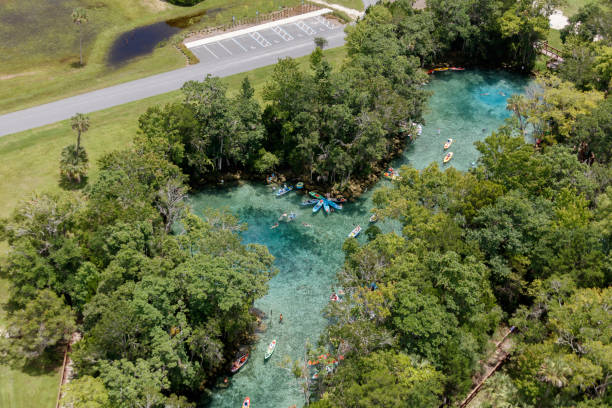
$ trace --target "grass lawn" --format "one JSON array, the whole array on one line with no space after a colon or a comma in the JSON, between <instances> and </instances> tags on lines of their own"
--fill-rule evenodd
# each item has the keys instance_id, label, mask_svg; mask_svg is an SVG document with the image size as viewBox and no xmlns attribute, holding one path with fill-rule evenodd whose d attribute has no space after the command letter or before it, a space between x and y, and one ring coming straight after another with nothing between
<instances>
[{"instance_id":1,"label":"grass lawn","mask_svg":"<svg viewBox=\"0 0 612 408\"><path fill-rule=\"evenodd\" d=\"M591 3L595 1L593 0L566 0L567 4L561 7L561 9L565 15L569 17L577 13L578 9L589 3Z\"/></svg>"},{"instance_id":2,"label":"grass lawn","mask_svg":"<svg viewBox=\"0 0 612 408\"><path fill-rule=\"evenodd\" d=\"M208 0L189 8L174 6L160 0L55 0L51 1L29 0L0 0L0 114L28 107L181 67L186 64L185 57L173 47L170 41L156 48L152 54L134 59L131 63L119 68L110 67L107 63L107 54L115 39L125 32L134 28L173 18L206 12L197 23L198 27L219 25L230 22L233 16L240 18L276 10L281 6L292 6L300 4L302 0ZM90 21L83 26L83 52L86 65L79 69L79 39L77 29L72 22L70 15L73 8L79 6L87 9Z\"/></svg>"},{"instance_id":3,"label":"grass lawn","mask_svg":"<svg viewBox=\"0 0 612 408\"><path fill-rule=\"evenodd\" d=\"M547 39L549 45L560 50L562 49L563 45L563 44L560 37L560 30L552 29L552 27L549 31Z\"/></svg>"},{"instance_id":4,"label":"grass lawn","mask_svg":"<svg viewBox=\"0 0 612 408\"><path fill-rule=\"evenodd\" d=\"M364 10L364 6L362 0L324 0L328 3L333 4L343 5L342 6L357 10Z\"/></svg>"},{"instance_id":5,"label":"grass lawn","mask_svg":"<svg viewBox=\"0 0 612 408\"><path fill-rule=\"evenodd\" d=\"M58 161L61 149L66 145L73 142L75 137L66 120L53 124L0 138L0 172L3 176L0 180L0 218L10 215L17 203L33 191L59 191ZM90 177L95 177L98 171L96 160L107 152L129 146L137 128L137 119L149 106L170 103L181 99L180 90L164 94L89 114L91 125L83 140L90 158L91 167L89 173ZM54 406L59 380L59 372L55 370L42 374L31 374L0 365L0 408L50 408ZM244 77L248 76L256 91L256 96L261 102L261 92L274 66L267 66L245 73L233 75L224 79L229 88L231 95L237 93ZM324 51L328 61L334 66L339 66L347 54L344 47ZM8 280L0 278L0 305L4 303L8 296ZM296 59L305 70L308 66L308 56ZM5 242L0 242L0 261L5 255L7 250ZM5 315L0 306L0 325L4 324Z\"/></svg>"}]
</instances>

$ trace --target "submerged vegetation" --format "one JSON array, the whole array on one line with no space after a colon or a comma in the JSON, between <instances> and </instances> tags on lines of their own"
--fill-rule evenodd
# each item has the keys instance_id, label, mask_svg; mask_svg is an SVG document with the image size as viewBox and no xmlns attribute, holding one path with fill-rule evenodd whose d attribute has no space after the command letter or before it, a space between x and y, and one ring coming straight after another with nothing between
<instances>
[{"instance_id":1,"label":"submerged vegetation","mask_svg":"<svg viewBox=\"0 0 612 408\"><path fill-rule=\"evenodd\" d=\"M247 78L238 94L231 97L218 77L184 84L182 101L148 110L139 120L139 132L132 147L107 154L99 160L99 172L83 191L32 195L0 224L0 234L12 247L2 271L10 280L6 334L0 341L0 354L17 362L43 359L68 341L75 329L84 335L71 352L77 376L66 389L64 402L95 407L187 407L205 403L218 374L225 371L239 346L249 341L256 322L252 303L266 294L275 270L271 254L261 245L244 245L238 233L247 227L226 211L208 211L201 220L184 203L189 187L237 171L263 173L278 169L331 188L344 189L352 180L367 180L401 148L421 120L426 101L424 64L468 60L529 71L537 59L533 42L546 37L547 17L556 1L430 0L426 11L414 11L407 0L371 7L363 20L347 30L348 57L341 69L333 70L319 48L310 56L310 71L303 72L292 58L278 61L264 91L262 109ZM585 82L571 68L541 79L526 96L508 99L512 119L477 145L480 157L476 167L465 173L432 165L421 171L402 167L401 178L375 193L376 215L401 224L401 235L370 228L366 245L351 237L344 244L345 262L337 276L344 298L330 304L325 313L330 322L317 348L309 351L325 361L326 368L313 378L300 362L292 370L304 382L304 394L313 407L430 407L459 403L471 388L480 362L491 349L491 336L504 325L515 326L514 347L502 374L487 389L498 406L547 407L605 407L612 403L608 387L612 373L611 256L612 224L612 107L605 91L611 32L600 27L592 79ZM593 39L570 29L565 43L589 48ZM79 139L70 153L80 158L80 135L90 127L84 117L73 124Z\"/></svg>"}]
</instances>

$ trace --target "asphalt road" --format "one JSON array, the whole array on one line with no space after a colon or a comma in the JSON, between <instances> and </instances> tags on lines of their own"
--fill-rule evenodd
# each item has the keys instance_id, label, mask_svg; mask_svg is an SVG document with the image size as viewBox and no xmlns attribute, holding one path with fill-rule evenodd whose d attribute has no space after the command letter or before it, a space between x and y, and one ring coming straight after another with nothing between
<instances>
[{"instance_id":1,"label":"asphalt road","mask_svg":"<svg viewBox=\"0 0 612 408\"><path fill-rule=\"evenodd\" d=\"M221 59L209 58L195 65L129 82L26 109L14 112L0 116L0 136L11 134L68 119L76 113L89 113L179 89L188 80L203 80L207 74L222 77L248 71L276 63L279 58L288 57L296 58L311 53L314 49L314 35L300 37L296 37L289 41L282 41L255 53L236 54L235 58L227 58ZM317 32L316 35L328 39L328 49L343 45L345 35L343 25L335 28Z\"/></svg>"}]
</instances>

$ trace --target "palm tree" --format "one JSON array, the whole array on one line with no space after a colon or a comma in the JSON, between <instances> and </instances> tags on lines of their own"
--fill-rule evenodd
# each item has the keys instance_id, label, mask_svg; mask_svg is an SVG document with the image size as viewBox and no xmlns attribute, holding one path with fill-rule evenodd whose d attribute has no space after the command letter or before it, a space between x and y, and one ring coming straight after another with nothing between
<instances>
[{"instance_id":1,"label":"palm tree","mask_svg":"<svg viewBox=\"0 0 612 408\"><path fill-rule=\"evenodd\" d=\"M73 10L71 16L73 23L77 25L79 33L80 58L80 66L84 65L83 64L82 59L82 29L81 25L88 22L88 18L87 11L83 8L78 7Z\"/></svg>"},{"instance_id":2,"label":"palm tree","mask_svg":"<svg viewBox=\"0 0 612 408\"><path fill-rule=\"evenodd\" d=\"M82 132L83 133L87 132L89 128L89 117L85 115L80 113L76 113L71 119L71 128L77 132L76 152L80 151L80 144Z\"/></svg>"}]
</instances>

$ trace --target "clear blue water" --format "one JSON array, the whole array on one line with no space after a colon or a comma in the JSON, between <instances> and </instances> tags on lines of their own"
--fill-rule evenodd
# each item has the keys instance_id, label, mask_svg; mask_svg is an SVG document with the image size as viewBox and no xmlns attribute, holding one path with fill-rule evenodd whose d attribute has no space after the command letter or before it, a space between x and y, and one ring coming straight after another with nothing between
<instances>
[{"instance_id":1,"label":"clear blue water","mask_svg":"<svg viewBox=\"0 0 612 408\"><path fill-rule=\"evenodd\" d=\"M313 216L312 208L299 205L306 196L292 192L280 198L275 197L269 185L246 183L237 186L206 190L192 196L192 205L198 215L205 208L227 208L248 224L249 229L243 233L244 242L265 244L276 258L276 265L281 272L270 281L269 294L256 302L256 307L268 314L272 313L272 319L264 320L268 327L252 351L251 361L233 378L229 388L215 391L210 406L214 408L239 407L245 397L250 396L254 408L284 408L292 405L303 406L304 400L297 382L281 363L287 355L294 360L303 356L306 342L315 344L326 323L321 313L328 301L337 272L344 262L341 247L348 233L358 224L366 228L372 206L371 197L374 186L356 202L345 205L343 210L327 215L321 211ZM410 164L419 170L435 160L441 164L444 154L442 146L448 137L455 139L451 149L455 158L448 164L465 171L478 156L472 142L482 139L501 124L508 115L505 102L512 93L522 93L529 80L502 72L463 71L459 72L437 73L427 88L433 91L422 136L394 164ZM279 228L271 229L281 214L290 211L297 213L297 220L291 223L279 222ZM262 358L271 339L277 339L277 350L266 364ZM283 324L278 323L279 312L284 315Z\"/></svg>"}]
</instances>

